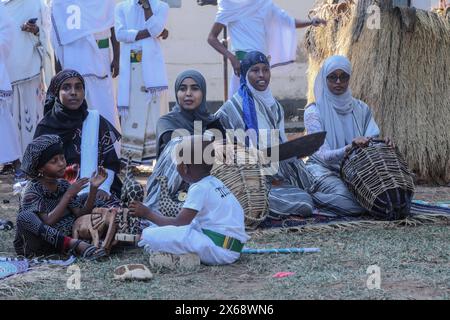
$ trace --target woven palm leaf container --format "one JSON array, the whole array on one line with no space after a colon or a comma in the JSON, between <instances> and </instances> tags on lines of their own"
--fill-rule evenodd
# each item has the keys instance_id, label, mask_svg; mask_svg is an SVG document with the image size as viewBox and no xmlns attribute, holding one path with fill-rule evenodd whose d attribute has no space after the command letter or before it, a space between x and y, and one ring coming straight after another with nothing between
<instances>
[{"instance_id":1,"label":"woven palm leaf container","mask_svg":"<svg viewBox=\"0 0 450 320\"><path fill-rule=\"evenodd\" d=\"M268 186L262 168L259 156L256 150L250 151L241 146L233 145L224 145L219 143L215 143L215 162L211 174L221 180L235 196L241 205L244 211L246 228L251 230L256 228L267 217L268 211Z\"/></svg>"},{"instance_id":2,"label":"woven palm leaf container","mask_svg":"<svg viewBox=\"0 0 450 320\"><path fill-rule=\"evenodd\" d=\"M360 205L376 218L388 220L396 220L405 218L410 215L411 202L414 194L414 188L413 177L405 161L397 148L388 147L382 140L372 140L367 147L353 147L344 158L341 165L341 177L351 192L356 198Z\"/></svg>"}]
</instances>

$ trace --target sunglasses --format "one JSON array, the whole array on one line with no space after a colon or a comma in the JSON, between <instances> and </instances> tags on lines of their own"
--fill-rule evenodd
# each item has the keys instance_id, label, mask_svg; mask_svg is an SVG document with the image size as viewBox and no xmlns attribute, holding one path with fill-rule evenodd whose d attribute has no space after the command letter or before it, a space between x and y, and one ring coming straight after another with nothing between
<instances>
[{"instance_id":1,"label":"sunglasses","mask_svg":"<svg viewBox=\"0 0 450 320\"><path fill-rule=\"evenodd\" d=\"M327 75L327 80L333 83L337 83L338 79L339 79L341 83L344 83L349 81L350 77L350 75L346 73L344 73L339 76L332 74L328 76Z\"/></svg>"}]
</instances>

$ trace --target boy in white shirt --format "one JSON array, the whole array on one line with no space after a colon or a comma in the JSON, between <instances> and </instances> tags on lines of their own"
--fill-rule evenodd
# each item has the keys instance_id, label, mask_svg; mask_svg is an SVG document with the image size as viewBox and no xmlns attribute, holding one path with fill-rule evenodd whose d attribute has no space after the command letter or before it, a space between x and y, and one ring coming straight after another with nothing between
<instances>
[{"instance_id":1,"label":"boy in white shirt","mask_svg":"<svg viewBox=\"0 0 450 320\"><path fill-rule=\"evenodd\" d=\"M217 265L230 264L238 260L244 244L249 238L245 231L244 214L242 207L236 198L222 182L211 175L212 163L208 164L203 156L200 164L194 164L194 151L200 144L203 155L209 143L204 141L201 136L192 136L184 139L177 147L177 155L184 154L177 158L177 170L182 178L191 185L188 191L187 198L179 214L174 218L165 217L152 211L140 202L132 202L130 206L130 214L142 218L147 219L157 225L149 227L143 230L139 246L145 246L153 252L163 252L178 255L193 253L199 256L201 262L208 265Z\"/></svg>"}]
</instances>

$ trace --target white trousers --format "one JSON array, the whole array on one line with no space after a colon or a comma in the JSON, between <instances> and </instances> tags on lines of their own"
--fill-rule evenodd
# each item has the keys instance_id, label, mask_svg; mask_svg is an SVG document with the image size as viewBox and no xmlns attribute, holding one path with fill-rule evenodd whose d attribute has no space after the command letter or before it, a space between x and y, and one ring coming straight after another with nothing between
<instances>
[{"instance_id":1,"label":"white trousers","mask_svg":"<svg viewBox=\"0 0 450 320\"><path fill-rule=\"evenodd\" d=\"M19 136L18 136L22 154L24 153L27 146L32 141L37 126L39 122L43 117L44 88L41 79L41 75L33 79L13 85L13 98L11 108L11 112L15 123L18 129Z\"/></svg>"},{"instance_id":2,"label":"white trousers","mask_svg":"<svg viewBox=\"0 0 450 320\"><path fill-rule=\"evenodd\" d=\"M142 68L142 63L131 63L131 86L130 105L126 116L122 117L122 155L127 159L127 154L131 154L133 162L141 164L151 164L156 157L156 128L159 118L169 112L169 107L167 90L159 93L158 95L152 96L143 89L144 84Z\"/></svg>"},{"instance_id":3,"label":"white trousers","mask_svg":"<svg viewBox=\"0 0 450 320\"><path fill-rule=\"evenodd\" d=\"M201 231L197 230L189 224L185 226L162 226L164 227L152 226L148 227L143 230L141 240L139 246L147 246L151 251L158 252L164 252L178 255L190 253L194 253L198 255L203 264L212 265L221 265L234 263L239 258L240 254L230 250L222 248L214 244L212 240Z\"/></svg>"},{"instance_id":4,"label":"white trousers","mask_svg":"<svg viewBox=\"0 0 450 320\"><path fill-rule=\"evenodd\" d=\"M0 99L0 136L2 140L2 144L0 147L0 164L3 164L14 161L21 158L21 150L19 142L19 133L17 127L14 122L13 117L10 111L10 105L11 101L8 97L8 99Z\"/></svg>"},{"instance_id":5,"label":"white trousers","mask_svg":"<svg viewBox=\"0 0 450 320\"><path fill-rule=\"evenodd\" d=\"M93 76L84 77L86 86L86 100L90 109L98 110L101 116L102 116L107 120L120 132L120 126L119 117L114 97L113 85L112 78L110 77L104 79L100 79Z\"/></svg>"}]
</instances>

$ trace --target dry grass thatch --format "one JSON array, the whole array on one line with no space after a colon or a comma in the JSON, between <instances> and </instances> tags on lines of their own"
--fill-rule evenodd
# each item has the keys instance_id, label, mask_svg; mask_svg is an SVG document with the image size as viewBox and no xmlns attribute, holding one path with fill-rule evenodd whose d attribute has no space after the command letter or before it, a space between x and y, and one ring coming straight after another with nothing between
<instances>
[{"instance_id":1,"label":"dry grass thatch","mask_svg":"<svg viewBox=\"0 0 450 320\"><path fill-rule=\"evenodd\" d=\"M351 0L340 6L326 4L331 1L321 1L311 14L326 18L329 22L326 27L308 29L305 41L309 59L308 81L309 85L308 100L313 101L313 82L323 61L331 55L340 54L348 56L354 66L351 86L354 96L366 102L373 109L376 120L384 136L392 137L404 155L412 171L416 173L418 178L429 182L450 183L450 20L442 15L421 10L392 8L392 0ZM380 9L380 28L368 28L374 20L374 13L367 10L376 3Z\"/></svg>"}]
</instances>

